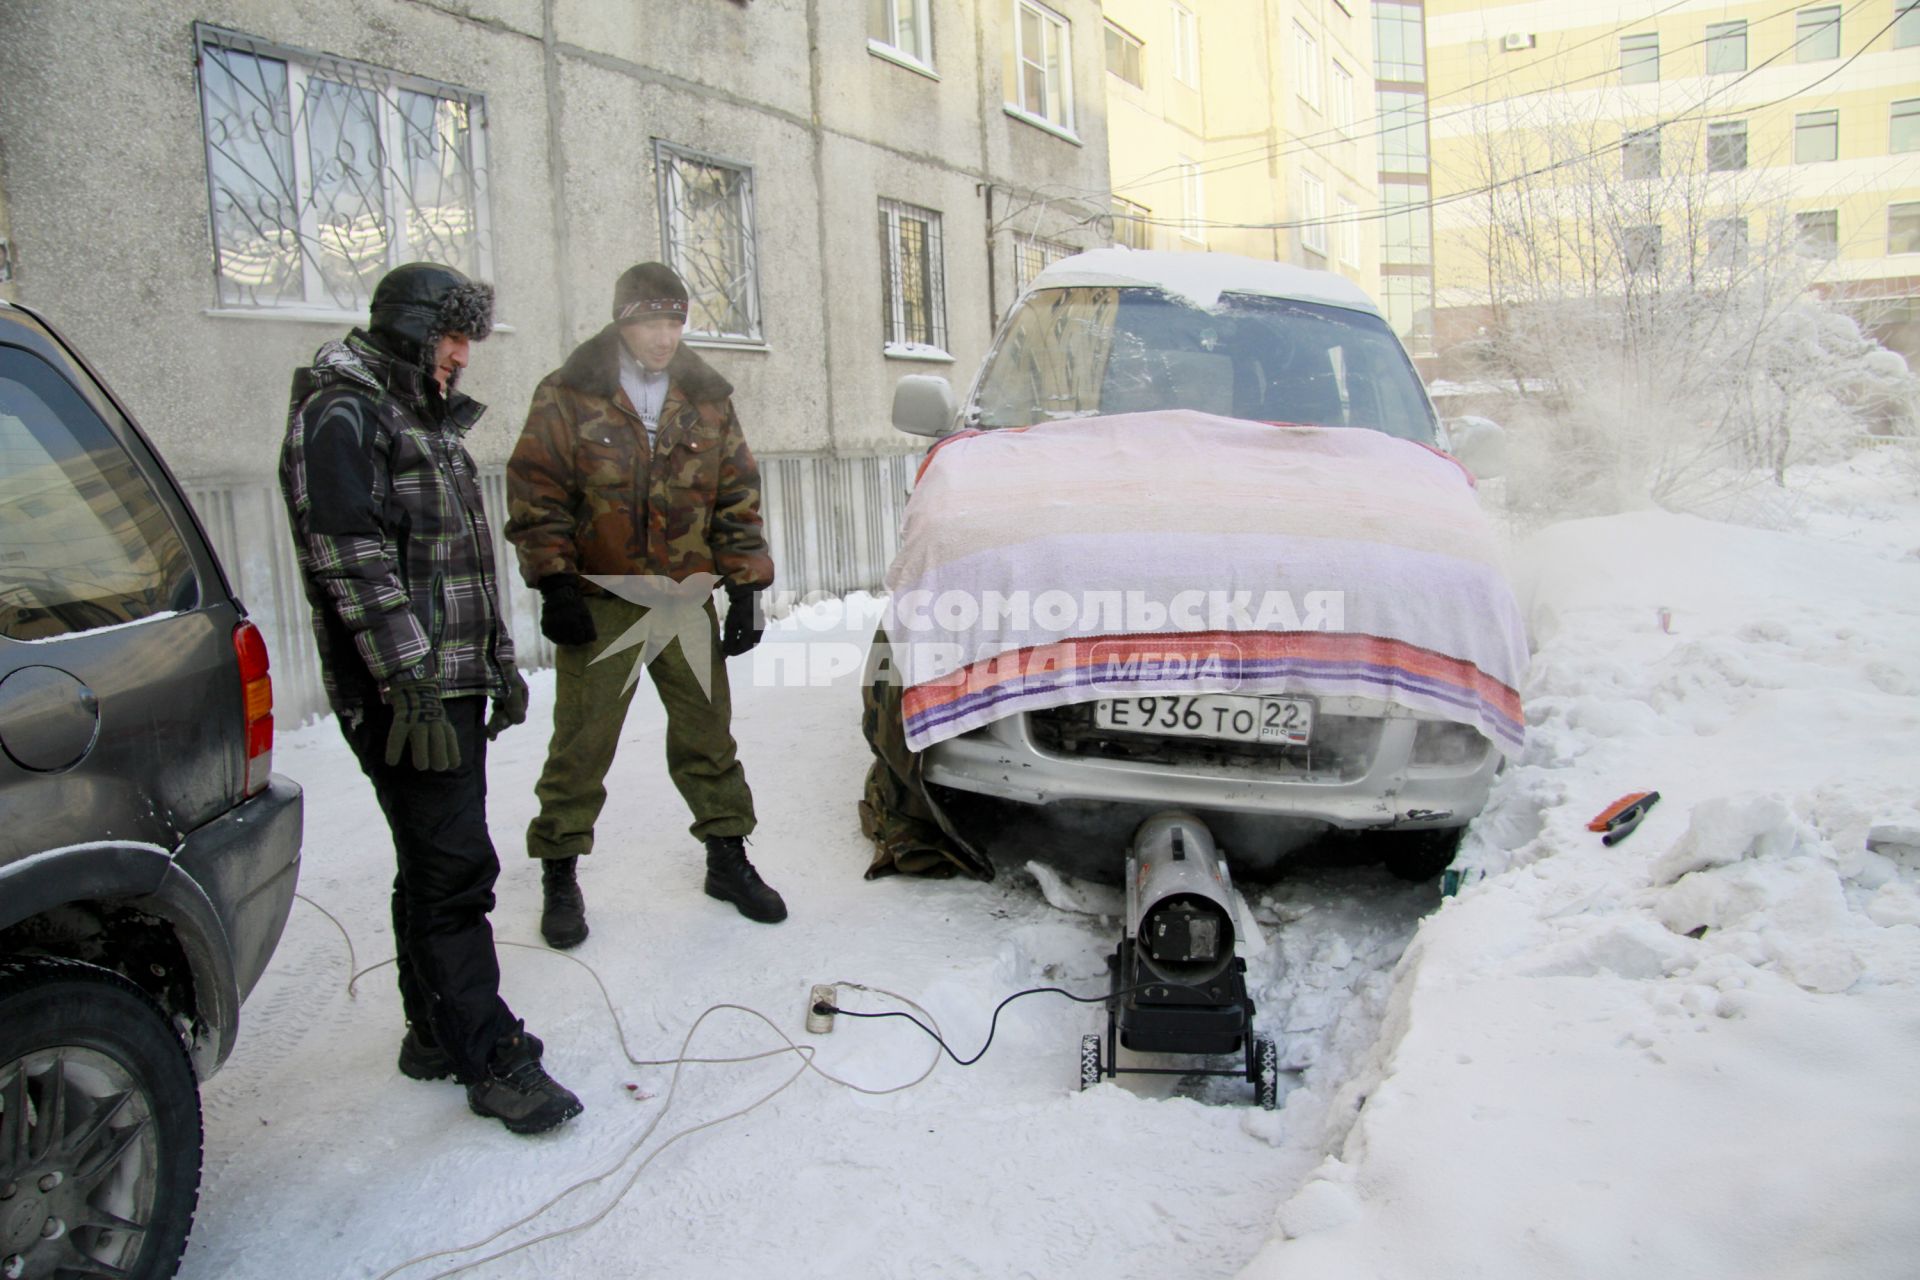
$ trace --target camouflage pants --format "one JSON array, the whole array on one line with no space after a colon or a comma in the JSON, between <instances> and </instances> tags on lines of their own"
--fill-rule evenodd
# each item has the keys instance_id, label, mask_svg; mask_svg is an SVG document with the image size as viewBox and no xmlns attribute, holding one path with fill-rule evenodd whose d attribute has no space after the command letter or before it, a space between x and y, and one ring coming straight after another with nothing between
<instances>
[{"instance_id":1,"label":"camouflage pants","mask_svg":"<svg viewBox=\"0 0 1920 1280\"><path fill-rule=\"evenodd\" d=\"M607 796L605 783L635 689L624 682L641 652L637 645L603 661L593 661L648 611L643 607L608 595L586 599L596 627L597 640L585 645L557 647L553 732L546 763L535 789L541 810L527 831L528 855L537 858L569 857L593 851L594 827ZM690 830L695 838L750 835L756 824L752 798L730 729L730 691L711 604L707 606L712 699L701 689L678 641L672 641L646 669L666 711L666 758L670 777L694 817Z\"/></svg>"},{"instance_id":2,"label":"camouflage pants","mask_svg":"<svg viewBox=\"0 0 1920 1280\"><path fill-rule=\"evenodd\" d=\"M991 880L993 866L945 832L923 789L922 756L907 747L902 711L903 689L898 680L887 677L892 667L890 646L883 629L875 634L863 690L863 732L874 756L859 807L862 833L874 844L875 853L865 878L872 879L895 872L945 877L959 872Z\"/></svg>"}]
</instances>

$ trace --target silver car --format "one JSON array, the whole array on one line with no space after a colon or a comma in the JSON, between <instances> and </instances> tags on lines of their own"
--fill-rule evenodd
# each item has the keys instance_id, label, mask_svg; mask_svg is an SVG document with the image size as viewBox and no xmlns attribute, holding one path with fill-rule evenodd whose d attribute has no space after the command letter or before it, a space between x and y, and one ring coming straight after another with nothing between
<instances>
[{"instance_id":1,"label":"silver car","mask_svg":"<svg viewBox=\"0 0 1920 1280\"><path fill-rule=\"evenodd\" d=\"M1100 698L1096 689L1084 701L1004 717L926 748L925 787L951 832L1004 866L1035 856L1081 874L1112 881L1134 829L1151 813L1178 808L1203 818L1238 869L1258 873L1305 849L1349 845L1410 879L1436 875L1451 861L1461 830L1482 809L1504 756L1478 728L1371 698ZM963 401L942 378L903 378L892 408L895 427L922 436L1026 426L1060 418L1179 409L1266 422L1368 427L1442 449L1443 430L1412 364L1372 300L1337 275L1219 255L1136 253L1115 250L1065 259L1039 276L1009 315ZM1310 733L1235 736L1224 717L1233 711L1308 718Z\"/></svg>"}]
</instances>

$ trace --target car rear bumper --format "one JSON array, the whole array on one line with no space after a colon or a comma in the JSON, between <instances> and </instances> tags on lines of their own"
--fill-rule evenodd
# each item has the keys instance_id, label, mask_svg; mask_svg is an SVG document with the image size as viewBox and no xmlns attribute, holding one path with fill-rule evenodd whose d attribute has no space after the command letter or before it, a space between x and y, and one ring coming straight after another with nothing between
<instances>
[{"instance_id":1,"label":"car rear bumper","mask_svg":"<svg viewBox=\"0 0 1920 1280\"><path fill-rule=\"evenodd\" d=\"M290 910L298 880L303 832L303 792L296 782L275 773L264 790L218 818L193 831L180 844L174 858L175 869L198 885L225 931L232 964L233 998L236 1004L250 992L272 956ZM232 1029L228 1026L217 1056L223 1060L231 1041Z\"/></svg>"},{"instance_id":2,"label":"car rear bumper","mask_svg":"<svg viewBox=\"0 0 1920 1280\"><path fill-rule=\"evenodd\" d=\"M1229 812L1349 829L1424 829L1462 827L1483 808L1502 757L1490 744L1477 758L1455 764L1414 762L1414 745L1421 718L1365 699L1343 699L1322 708L1357 720L1376 719L1379 728L1366 756L1341 769L1281 768L1245 760L1191 760L1175 763L1102 758L1052 749L1040 742L1030 715L1014 715L927 749L924 779L932 784L1021 804L1102 803Z\"/></svg>"}]
</instances>

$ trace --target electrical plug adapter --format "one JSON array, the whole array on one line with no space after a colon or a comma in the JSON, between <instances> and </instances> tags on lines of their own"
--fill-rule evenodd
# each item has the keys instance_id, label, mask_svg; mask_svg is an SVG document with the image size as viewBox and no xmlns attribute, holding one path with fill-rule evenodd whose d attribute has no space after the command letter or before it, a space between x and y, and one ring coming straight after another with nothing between
<instances>
[{"instance_id":1,"label":"electrical plug adapter","mask_svg":"<svg viewBox=\"0 0 1920 1280\"><path fill-rule=\"evenodd\" d=\"M836 988L829 984L816 984L812 988L807 1004L805 1030L812 1034L825 1034L832 1032L834 1017L832 1010L836 1000Z\"/></svg>"}]
</instances>

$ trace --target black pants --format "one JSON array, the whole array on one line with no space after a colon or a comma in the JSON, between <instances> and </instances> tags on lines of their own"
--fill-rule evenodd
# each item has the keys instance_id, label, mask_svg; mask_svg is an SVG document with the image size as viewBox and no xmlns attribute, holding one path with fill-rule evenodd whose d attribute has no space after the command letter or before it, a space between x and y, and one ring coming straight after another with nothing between
<instances>
[{"instance_id":1,"label":"black pants","mask_svg":"<svg viewBox=\"0 0 1920 1280\"><path fill-rule=\"evenodd\" d=\"M398 866L391 899L398 982L407 1022L430 1032L452 1058L457 1076L465 1083L482 1078L492 1045L513 1029L515 1019L499 995L499 968L488 915L495 902L493 888L500 866L486 826L485 736L480 729L487 700L479 695L448 698L444 705L459 742L460 766L448 773L414 770L408 756L392 767L384 760L392 710L375 700L358 722L343 718L344 734L374 789L393 836Z\"/></svg>"}]
</instances>

